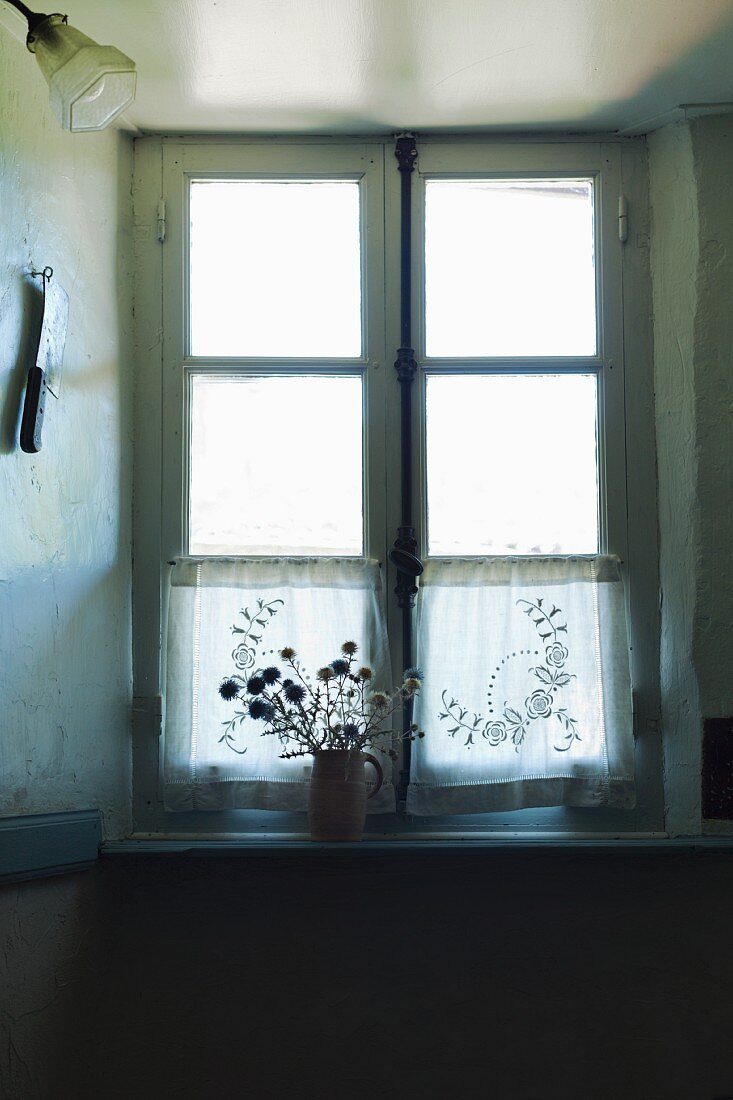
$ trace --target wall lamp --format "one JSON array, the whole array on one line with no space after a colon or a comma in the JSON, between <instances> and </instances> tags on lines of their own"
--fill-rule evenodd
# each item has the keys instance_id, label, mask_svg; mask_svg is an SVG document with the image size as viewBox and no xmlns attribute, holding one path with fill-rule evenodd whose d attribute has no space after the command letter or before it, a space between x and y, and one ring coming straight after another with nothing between
<instances>
[{"instance_id":1,"label":"wall lamp","mask_svg":"<svg viewBox=\"0 0 733 1100\"><path fill-rule=\"evenodd\" d=\"M136 76L135 63L115 47L100 45L67 23L67 15L33 13L21 0L5 0L24 16L28 22L27 47L34 55L49 86L51 106L63 128L74 132L102 130L134 100Z\"/></svg>"}]
</instances>

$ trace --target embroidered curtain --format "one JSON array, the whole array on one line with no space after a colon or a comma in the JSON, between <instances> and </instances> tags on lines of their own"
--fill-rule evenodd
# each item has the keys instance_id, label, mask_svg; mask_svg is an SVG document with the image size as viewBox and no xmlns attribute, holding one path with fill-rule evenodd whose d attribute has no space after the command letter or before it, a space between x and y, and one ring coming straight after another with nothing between
<instances>
[{"instance_id":1,"label":"embroidered curtain","mask_svg":"<svg viewBox=\"0 0 733 1100\"><path fill-rule=\"evenodd\" d=\"M414 744L407 807L412 814L464 814L546 806L634 806L632 710L625 604L618 559L600 556L585 558L541 558L527 557L429 561L422 577L419 600L418 651L425 684L416 702L415 719L427 735Z\"/></svg>"},{"instance_id":2,"label":"embroidered curtain","mask_svg":"<svg viewBox=\"0 0 733 1100\"><path fill-rule=\"evenodd\" d=\"M239 808L306 810L311 756L282 760L277 738L260 736L264 725L247 717L229 741L221 739L237 704L224 702L217 689L224 676L279 664L278 651L287 645L294 646L302 663L311 674L337 656L344 640L355 640L360 647L360 658L374 669L374 686L390 685L391 677L379 563L360 559L179 559L172 570L168 614L163 796L166 809L176 811ZM386 775L382 788L368 803L369 812L394 811L394 791L387 757L381 761Z\"/></svg>"}]
</instances>

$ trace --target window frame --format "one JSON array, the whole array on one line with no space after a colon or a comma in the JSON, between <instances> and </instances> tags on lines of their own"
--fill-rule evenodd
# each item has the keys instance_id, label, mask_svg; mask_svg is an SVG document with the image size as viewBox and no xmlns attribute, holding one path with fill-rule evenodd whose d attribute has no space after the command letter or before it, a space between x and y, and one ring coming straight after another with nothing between
<instances>
[{"instance_id":1,"label":"window frame","mask_svg":"<svg viewBox=\"0 0 733 1100\"><path fill-rule=\"evenodd\" d=\"M621 251L612 244L618 241L611 193L620 194L620 157L617 147L605 149L599 144L539 144L455 142L448 145L430 140L420 147L413 200L413 315L417 321L417 355L420 390L414 434L416 439L420 478L416 488L416 515L420 517L420 546L427 548L427 499L425 459L425 381L430 374L464 374L581 372L584 368L598 377L599 552L617 554L624 562L627 557L626 463L623 427L624 386ZM472 178L593 178L595 203L594 224L596 275L596 355L588 356L540 357L536 356L435 357L426 355L425 249L425 186L431 178ZM617 488L609 495L609 484Z\"/></svg>"},{"instance_id":2,"label":"window frame","mask_svg":"<svg viewBox=\"0 0 733 1100\"><path fill-rule=\"evenodd\" d=\"M386 480L381 467L384 394L384 326L382 318L381 273L384 263L380 230L382 205L382 146L358 143L302 147L296 160L290 145L266 144L165 146L163 152L163 189L166 196L167 234L163 263L163 357L165 365L163 383L163 481L165 494L181 502L180 512L165 509L163 527L163 550L168 559L188 553L188 469L191 377L196 374L267 376L308 375L357 375L362 377L364 410L363 461L364 555L381 557L386 538L383 509L374 497L374 488ZM359 181L362 246L362 355L341 358L221 356L191 355L189 298L190 182L200 178L305 179L346 179Z\"/></svg>"},{"instance_id":3,"label":"window frame","mask_svg":"<svg viewBox=\"0 0 733 1100\"><path fill-rule=\"evenodd\" d=\"M184 289L165 274L173 261L186 270L184 181L191 176L214 178L225 166L248 162L250 177L337 178L325 165L343 162L344 150L358 148L378 166L372 176L373 215L364 234L363 308L365 337L361 359L348 362L365 377L365 553L384 562L388 622L396 667L401 646L400 615L392 594L396 577L386 558L399 522L399 400L392 364L399 344L399 181L391 138L173 139L159 137L136 140L136 221L138 372L136 407L134 617L135 689L133 814L138 834L253 832L266 836L303 832L302 816L239 810L199 814L166 814L158 798L160 718L162 699L166 563L183 551L185 465L184 378L197 370L222 371L221 363L183 354L180 319L185 308ZM425 356L422 191L426 177L488 174L526 177L592 176L598 179L596 228L599 343L596 356L559 360L558 366L592 362L595 371L606 365L599 415L599 459L601 538L624 562L631 616L639 804L637 811L559 808L443 819L368 819L368 832L390 836L565 834L570 836L659 835L663 827L659 726L656 519L651 346L643 305L648 299L648 263L643 236L646 213L644 142L465 138L439 135L419 138L417 169L413 178L413 318L418 366L413 414L413 455L415 511L421 546L426 547L424 420L425 379L432 372L462 373L486 370L486 363L468 359L446 363ZM639 217L639 233L632 249L617 240L617 197L625 192ZM308 373L315 360L249 360L230 357L225 366L255 374L263 362L283 373ZM166 204L166 241L161 247L154 235L156 203L161 196ZM493 360L489 370L537 369L538 360ZM628 368L635 368L632 403L626 401ZM293 162L308 166L285 173L271 167ZM641 478L626 481L626 465L642 469ZM344 360L318 368L344 374ZM629 527L628 510L635 510L641 521ZM270 167L264 174L251 167L266 160ZM184 368L174 378L176 353ZM323 157L322 172L311 166Z\"/></svg>"}]
</instances>

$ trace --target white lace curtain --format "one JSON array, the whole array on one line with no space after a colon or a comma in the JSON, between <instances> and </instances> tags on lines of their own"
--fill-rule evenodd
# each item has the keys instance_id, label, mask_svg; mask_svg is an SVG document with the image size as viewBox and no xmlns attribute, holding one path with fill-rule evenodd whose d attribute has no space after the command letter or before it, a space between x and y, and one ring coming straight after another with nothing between
<instances>
[{"instance_id":1,"label":"white lace curtain","mask_svg":"<svg viewBox=\"0 0 733 1100\"><path fill-rule=\"evenodd\" d=\"M427 737L414 743L407 811L417 815L478 813L544 806L634 806L632 711L624 596L617 558L503 558L429 561L421 580L417 637L424 680L414 715ZM375 669L374 687L391 685L380 568L374 560L320 559L180 559L172 571L168 623L163 795L169 811L238 808L302 810L306 807L311 758L280 759L277 739L260 736L263 724L247 718L230 743L221 738L236 705L220 698L217 686L226 675L276 663L280 648L291 644L311 672L335 657L346 639L359 642L363 659ZM386 784L368 804L371 813L394 810L394 791L385 759Z\"/></svg>"},{"instance_id":2,"label":"white lace curtain","mask_svg":"<svg viewBox=\"0 0 733 1100\"><path fill-rule=\"evenodd\" d=\"M263 723L248 718L236 730L232 748L222 737L225 723L237 705L220 698L217 687L225 676L278 663L278 651L286 645L294 647L303 664L311 673L339 655L342 642L354 639L360 646L360 657L374 669L374 686L390 686L391 676L379 563L372 560L320 559L179 559L172 571L168 617L163 795L166 808L174 811L237 808L300 810L306 809L311 758L280 759L281 747L275 737L261 737ZM391 812L395 806L388 758L384 758L385 784L368 804L369 812Z\"/></svg>"},{"instance_id":3,"label":"white lace curtain","mask_svg":"<svg viewBox=\"0 0 733 1100\"><path fill-rule=\"evenodd\" d=\"M624 595L617 558L602 556L587 558L504 558L429 561L421 580L417 637L425 685L416 703L415 718L427 736L414 744L407 811L418 815L476 813L546 806L634 806L632 710Z\"/></svg>"}]
</instances>

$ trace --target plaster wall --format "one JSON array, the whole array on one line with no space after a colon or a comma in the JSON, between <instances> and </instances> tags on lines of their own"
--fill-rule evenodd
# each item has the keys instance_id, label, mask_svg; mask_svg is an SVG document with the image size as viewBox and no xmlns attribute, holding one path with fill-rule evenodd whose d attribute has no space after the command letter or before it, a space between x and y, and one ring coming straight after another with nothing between
<instances>
[{"instance_id":1,"label":"plaster wall","mask_svg":"<svg viewBox=\"0 0 733 1100\"><path fill-rule=\"evenodd\" d=\"M733 570L731 566L733 542L733 276L733 203L730 191L733 174L733 116L725 115L696 120L690 128L696 168L699 216L698 307L695 319L695 352L698 479L700 561L693 643L693 653L698 679L703 717L725 717L733 715Z\"/></svg>"},{"instance_id":2,"label":"plaster wall","mask_svg":"<svg viewBox=\"0 0 733 1100\"><path fill-rule=\"evenodd\" d=\"M658 471L660 620L660 682L665 774L665 820L674 835L700 832L701 718L697 672L692 657L697 581L700 568L697 435L695 377L695 323L698 304L697 273L699 258L699 211L692 142L688 126L671 126L649 136L650 192L652 234L651 263L653 295L655 402Z\"/></svg>"},{"instance_id":3,"label":"plaster wall","mask_svg":"<svg viewBox=\"0 0 733 1100\"><path fill-rule=\"evenodd\" d=\"M71 135L62 131L50 111L46 84L24 45L0 29L0 516L0 814L17 814L101 807L108 836L125 832L129 817L131 656L130 623L131 370L128 354L132 310L127 246L130 233L131 141L119 132ZM58 401L48 397L42 449L36 456L19 451L18 435L32 325L37 321L37 294L28 273L49 264L70 298L70 320Z\"/></svg>"},{"instance_id":4,"label":"plaster wall","mask_svg":"<svg viewBox=\"0 0 733 1100\"><path fill-rule=\"evenodd\" d=\"M733 585L729 563L733 534L733 451L730 422L733 405L733 314L733 216L730 203L730 181L733 170L733 126L729 116L717 116L665 128L649 138L655 362L655 383L659 505L661 629L660 662L665 765L666 825L673 835L698 833L702 826L700 800L701 744L704 719L733 715L733 688L730 677L730 654L733 643Z\"/></svg>"}]
</instances>

